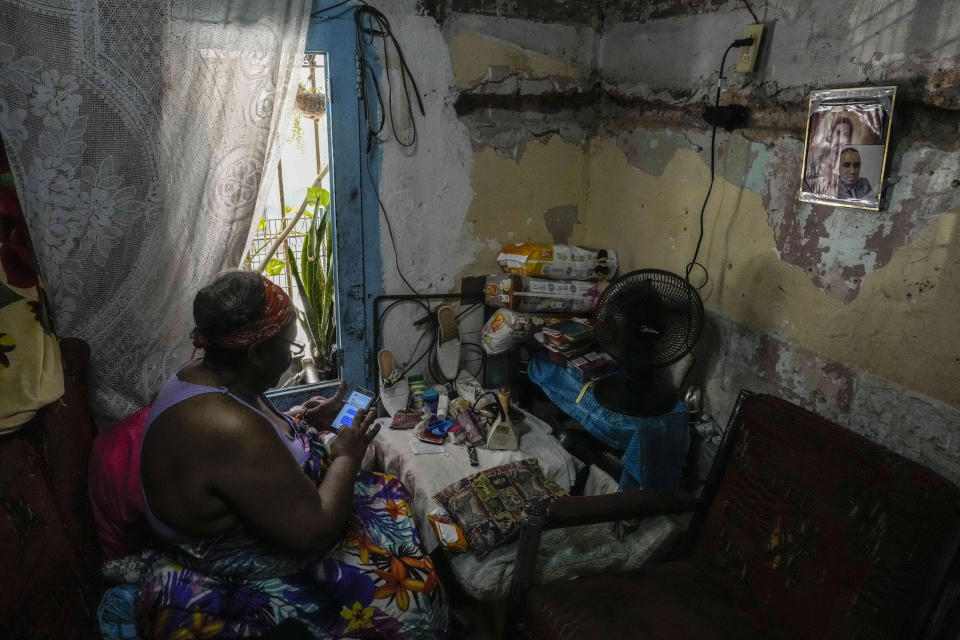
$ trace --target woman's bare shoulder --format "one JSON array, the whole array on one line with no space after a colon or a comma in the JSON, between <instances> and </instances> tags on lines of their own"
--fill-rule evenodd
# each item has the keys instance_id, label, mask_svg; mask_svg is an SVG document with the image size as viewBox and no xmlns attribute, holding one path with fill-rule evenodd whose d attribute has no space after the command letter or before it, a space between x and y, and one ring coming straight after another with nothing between
<instances>
[{"instance_id":1,"label":"woman's bare shoulder","mask_svg":"<svg viewBox=\"0 0 960 640\"><path fill-rule=\"evenodd\" d=\"M148 434L149 440L166 442L168 446L175 448L185 443L190 443L192 449L222 446L224 439L233 440L240 438L258 438L263 431L261 423L263 418L225 393L217 391L213 391L186 399L166 411L156 419Z\"/></svg>"}]
</instances>

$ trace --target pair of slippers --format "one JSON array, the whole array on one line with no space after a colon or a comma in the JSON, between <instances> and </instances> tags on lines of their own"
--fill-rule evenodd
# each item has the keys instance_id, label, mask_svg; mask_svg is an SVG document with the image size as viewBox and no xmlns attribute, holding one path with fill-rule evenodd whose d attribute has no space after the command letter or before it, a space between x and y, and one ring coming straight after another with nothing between
<instances>
[{"instance_id":1,"label":"pair of slippers","mask_svg":"<svg viewBox=\"0 0 960 640\"><path fill-rule=\"evenodd\" d=\"M454 311L451 307L444 305L437 309L437 336L435 348L435 358L441 374L449 381L455 380L459 371L459 364L461 343L459 329ZM390 349L381 349L378 354L378 363L380 375L380 395L384 408L391 417L398 411L406 408L409 401L410 389L403 370Z\"/></svg>"}]
</instances>

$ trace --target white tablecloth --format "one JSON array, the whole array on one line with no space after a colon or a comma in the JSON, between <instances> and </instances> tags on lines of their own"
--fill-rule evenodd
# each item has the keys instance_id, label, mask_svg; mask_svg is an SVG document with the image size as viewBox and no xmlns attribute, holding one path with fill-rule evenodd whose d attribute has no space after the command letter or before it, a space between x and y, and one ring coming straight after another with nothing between
<instances>
[{"instance_id":1,"label":"white tablecloth","mask_svg":"<svg viewBox=\"0 0 960 640\"><path fill-rule=\"evenodd\" d=\"M377 466L385 472L399 477L413 497L413 512L427 551L432 552L439 544L426 515L441 505L432 497L451 483L478 472L510 462L533 457L537 459L543 472L565 490L569 491L575 480L576 471L575 460L552 435L548 424L528 413L522 424L526 432L521 435L519 451L490 450L477 447L479 467L470 466L466 445L454 445L448 441L444 444L445 454L414 454L409 441L417 439L414 430L392 430L388 428L390 418L379 419L381 430L375 440Z\"/></svg>"},{"instance_id":2,"label":"white tablecloth","mask_svg":"<svg viewBox=\"0 0 960 640\"><path fill-rule=\"evenodd\" d=\"M382 428L375 440L376 467L399 477L412 494L414 516L428 553L437 548L438 542L426 514L440 506L433 496L449 484L482 470L525 458L536 457L544 473L568 491L574 483L576 471L575 460L552 435L549 425L528 413L523 425L530 429L522 435L519 451L496 451L477 448L479 467L471 467L465 446L446 443L443 454L414 454L409 442L416 437L413 430L389 430L390 418L381 419ZM536 582L545 583L569 580L581 576L640 568L654 552L670 539L676 529L675 523L666 516L644 519L639 529L622 542L615 537L608 523L544 532L535 575ZM516 541L495 549L481 561L469 553L451 554L451 570L468 595L479 600L504 600L512 583L516 552ZM617 482L598 469L592 467L586 494L616 492Z\"/></svg>"}]
</instances>

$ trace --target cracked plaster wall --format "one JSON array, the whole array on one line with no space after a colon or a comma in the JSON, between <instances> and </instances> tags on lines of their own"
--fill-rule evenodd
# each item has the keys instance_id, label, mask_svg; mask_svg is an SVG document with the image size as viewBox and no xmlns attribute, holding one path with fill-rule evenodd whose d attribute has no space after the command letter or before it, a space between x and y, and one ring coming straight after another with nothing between
<instances>
[{"instance_id":1,"label":"cracked plaster wall","mask_svg":"<svg viewBox=\"0 0 960 640\"><path fill-rule=\"evenodd\" d=\"M761 18L769 25L760 71L752 76L736 75L728 64L722 102L746 104L753 112L753 126L739 133L718 132L717 179L706 214L706 236L699 260L709 269L710 281L702 291L712 326L700 348L707 350L698 374L705 383L708 406L723 422L740 388L776 392L960 480L960 336L960 293L958 219L960 208L960 19L949 2L875 2L848 3L840 14L833 5L809 2L770 2ZM638 239L625 261L632 267L651 266L682 272L696 242L697 218L709 178L709 131L697 116L716 90L716 69L724 48L751 20L731 6L708 14L689 13L660 20L614 25L602 37L598 67L606 90L622 101L646 107L610 117L591 142L589 195L583 220L587 242L600 246L631 235ZM887 206L880 212L807 205L796 201L808 96L812 89L869 84L898 84L899 88L888 167Z\"/></svg>"},{"instance_id":2,"label":"cracked plaster wall","mask_svg":"<svg viewBox=\"0 0 960 640\"><path fill-rule=\"evenodd\" d=\"M708 406L722 422L741 387L770 391L798 402L960 479L960 387L954 381L960 371L960 285L957 219L960 214L960 38L960 20L947 1L850 2L840 14L832 4L785 0L757 8L768 27L760 73L747 77L728 72L722 101L742 103L753 110L752 127L737 133L718 132L717 173L700 259L712 277L703 292L711 323L699 372L706 385ZM564 4L564 15L540 14L541 23L505 10L506 4L447 2L440 22L421 3L393 2L386 7L426 100L428 117L417 123L421 141L412 155L387 145L381 186L401 249L401 266L422 291L454 290L460 277L492 272L497 249L507 242L559 240L618 248L625 268L656 267L682 272L696 241L697 217L709 177L709 131L698 115L716 87L716 68L724 48L752 20L739 2L657 2L644 15L631 15L622 2L600 19ZM866 83L900 86L888 172L889 203L880 213L800 204L795 198L809 90ZM403 291L392 264L392 249L384 234L385 291Z\"/></svg>"},{"instance_id":3,"label":"cracked plaster wall","mask_svg":"<svg viewBox=\"0 0 960 640\"><path fill-rule=\"evenodd\" d=\"M576 220L584 205L584 185L589 160L584 145L595 124L568 125L566 119L540 113L531 117L510 108L492 116L486 109L464 119L457 114L456 101L462 91L470 87L500 92L505 83L524 94L550 94L576 86L590 76L597 45L595 31L589 27L534 23L523 20L454 14L441 25L413 2L389 1L377 5L388 17L424 99L426 117L415 116L418 143L410 150L385 141L379 189L399 249L398 262L403 274L420 293L442 293L459 290L461 277L495 272L498 249L510 241L548 241L553 233L571 242L582 242L582 226ZM410 323L424 314L417 307L405 304L387 316L382 335L401 362L410 361L424 349ZM383 288L384 293L409 293L394 264L394 250L385 225L381 223L381 246L384 267ZM426 373L423 362L412 371ZM556 134L561 126L567 137Z\"/></svg>"}]
</instances>

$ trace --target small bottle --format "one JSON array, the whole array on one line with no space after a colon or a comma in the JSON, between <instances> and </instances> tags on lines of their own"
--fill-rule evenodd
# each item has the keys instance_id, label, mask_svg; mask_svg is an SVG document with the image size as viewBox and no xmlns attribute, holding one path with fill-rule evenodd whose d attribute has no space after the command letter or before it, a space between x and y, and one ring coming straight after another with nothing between
<instances>
[{"instance_id":1,"label":"small bottle","mask_svg":"<svg viewBox=\"0 0 960 640\"><path fill-rule=\"evenodd\" d=\"M320 375L313 358L309 356L304 356L301 362L302 371L303 371L305 384L313 384L320 381Z\"/></svg>"},{"instance_id":2,"label":"small bottle","mask_svg":"<svg viewBox=\"0 0 960 640\"><path fill-rule=\"evenodd\" d=\"M435 389L428 389L423 390L422 395L424 412L435 416L437 413L439 401L439 395Z\"/></svg>"},{"instance_id":3,"label":"small bottle","mask_svg":"<svg viewBox=\"0 0 960 640\"><path fill-rule=\"evenodd\" d=\"M422 392L426 389L426 385L421 375L415 374L411 374L407 376L411 397L412 407L416 409L423 409L423 401Z\"/></svg>"},{"instance_id":4,"label":"small bottle","mask_svg":"<svg viewBox=\"0 0 960 640\"><path fill-rule=\"evenodd\" d=\"M439 397L436 412L437 418L442 420L447 418L449 407L449 398L446 387L443 385L437 385L433 388L438 392Z\"/></svg>"}]
</instances>

